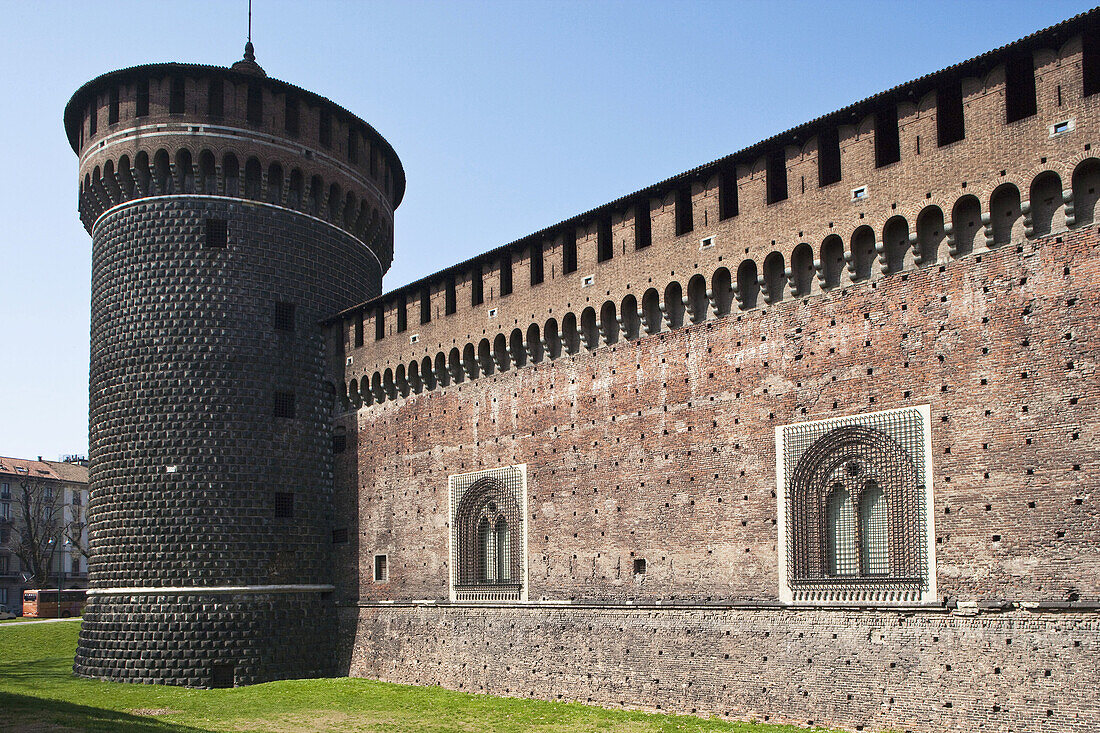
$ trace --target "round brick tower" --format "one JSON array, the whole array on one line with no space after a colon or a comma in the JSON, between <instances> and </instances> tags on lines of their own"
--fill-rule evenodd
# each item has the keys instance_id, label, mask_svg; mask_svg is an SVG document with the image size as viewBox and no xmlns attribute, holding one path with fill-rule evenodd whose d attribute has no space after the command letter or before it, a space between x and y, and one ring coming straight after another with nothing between
<instances>
[{"instance_id":1,"label":"round brick tower","mask_svg":"<svg viewBox=\"0 0 1100 733\"><path fill-rule=\"evenodd\" d=\"M92 238L90 405L91 480L89 598L73 670L81 676L196 686L227 686L334 673L335 615L331 599L332 489L331 414L335 393L324 377L325 352L318 320L381 293L381 279L392 259L392 216L404 193L404 169L392 148L371 126L325 98L266 76L248 43L243 60L228 68L180 64L147 65L108 73L84 85L69 101L64 116L67 137L79 157L79 213Z\"/></svg>"}]
</instances>

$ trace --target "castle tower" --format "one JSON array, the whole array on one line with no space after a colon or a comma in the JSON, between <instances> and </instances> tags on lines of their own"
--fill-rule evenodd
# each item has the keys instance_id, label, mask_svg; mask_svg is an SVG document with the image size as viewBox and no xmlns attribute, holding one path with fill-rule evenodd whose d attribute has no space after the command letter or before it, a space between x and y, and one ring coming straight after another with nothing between
<instances>
[{"instance_id":1,"label":"castle tower","mask_svg":"<svg viewBox=\"0 0 1100 733\"><path fill-rule=\"evenodd\" d=\"M169 63L121 69L86 83L69 101L64 116L67 137L79 157L79 213L92 238L90 409L91 484L89 598L74 667L80 676L195 686L227 686L334 673L331 549L333 472L330 417L335 391L324 379L325 352L318 320L380 293L382 276L392 261L392 216L404 193L404 171L394 150L372 127L324 97L267 77L247 44L244 59L229 68Z\"/></svg>"}]
</instances>

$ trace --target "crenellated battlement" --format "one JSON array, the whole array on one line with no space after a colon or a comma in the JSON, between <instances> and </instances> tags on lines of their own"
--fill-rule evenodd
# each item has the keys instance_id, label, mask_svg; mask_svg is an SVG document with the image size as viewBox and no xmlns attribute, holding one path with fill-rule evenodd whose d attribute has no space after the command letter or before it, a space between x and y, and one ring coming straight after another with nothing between
<instances>
[{"instance_id":1,"label":"crenellated battlement","mask_svg":"<svg viewBox=\"0 0 1100 733\"><path fill-rule=\"evenodd\" d=\"M368 405L745 311L867 283L908 270L951 263L1006 244L1082 226L1094 220L1100 182L1100 162L1093 151L1100 122L1100 35L1094 13L1083 15L997 50L875 96L352 308L329 321L333 368L345 407Z\"/></svg>"},{"instance_id":2,"label":"crenellated battlement","mask_svg":"<svg viewBox=\"0 0 1100 733\"><path fill-rule=\"evenodd\" d=\"M184 194L245 198L299 211L334 224L368 245L386 271L393 257L393 210L399 205L405 189L404 171L391 146L370 125L323 97L267 76L252 60L229 68L184 64L156 64L115 71L89 82L75 94L66 109L65 122L70 144L80 157L79 215L89 233L103 212L118 204L141 198Z\"/></svg>"}]
</instances>

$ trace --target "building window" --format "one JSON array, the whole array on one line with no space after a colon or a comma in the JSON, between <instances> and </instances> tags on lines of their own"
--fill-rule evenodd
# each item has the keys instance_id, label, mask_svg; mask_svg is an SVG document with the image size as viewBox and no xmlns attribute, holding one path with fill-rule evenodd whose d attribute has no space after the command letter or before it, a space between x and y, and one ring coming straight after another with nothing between
<instances>
[{"instance_id":1,"label":"building window","mask_svg":"<svg viewBox=\"0 0 1100 733\"><path fill-rule=\"evenodd\" d=\"M216 218L207 218L205 221L205 237L204 244L205 248L226 248L228 236L227 227L227 220Z\"/></svg>"},{"instance_id":2,"label":"building window","mask_svg":"<svg viewBox=\"0 0 1100 733\"><path fill-rule=\"evenodd\" d=\"M532 286L542 283L544 279L543 245L541 241L530 244L529 253L530 275L530 283Z\"/></svg>"},{"instance_id":3,"label":"building window","mask_svg":"<svg viewBox=\"0 0 1100 733\"><path fill-rule=\"evenodd\" d=\"M374 582L381 583L388 582L388 556L384 554L379 554L374 556Z\"/></svg>"},{"instance_id":4,"label":"building window","mask_svg":"<svg viewBox=\"0 0 1100 733\"><path fill-rule=\"evenodd\" d=\"M929 408L924 406L783 426L777 433L781 545L785 550L780 559L780 596L785 603L903 605L935 602L934 545L928 540L933 534Z\"/></svg>"},{"instance_id":5,"label":"building window","mask_svg":"<svg viewBox=\"0 0 1100 733\"><path fill-rule=\"evenodd\" d=\"M249 124L259 126L263 124L263 96L262 87L258 84L250 84L247 89L246 112L246 118Z\"/></svg>"},{"instance_id":6,"label":"building window","mask_svg":"<svg viewBox=\"0 0 1100 733\"><path fill-rule=\"evenodd\" d=\"M0 502L0 519L8 520L11 519L11 506L10 502Z\"/></svg>"},{"instance_id":7,"label":"building window","mask_svg":"<svg viewBox=\"0 0 1100 733\"><path fill-rule=\"evenodd\" d=\"M108 120L109 124L114 124L119 121L120 113L119 90L118 87L112 87L109 91L109 109Z\"/></svg>"},{"instance_id":8,"label":"building window","mask_svg":"<svg viewBox=\"0 0 1100 733\"><path fill-rule=\"evenodd\" d=\"M98 98L93 97L93 100L89 108L89 137L95 136L97 132L98 114Z\"/></svg>"},{"instance_id":9,"label":"building window","mask_svg":"<svg viewBox=\"0 0 1100 733\"><path fill-rule=\"evenodd\" d=\"M170 80L169 103L169 114L182 114L185 110L185 80L181 77L172 77Z\"/></svg>"},{"instance_id":10,"label":"building window","mask_svg":"<svg viewBox=\"0 0 1100 733\"><path fill-rule=\"evenodd\" d=\"M766 168L766 185L767 205L776 203L788 199L788 175L784 150L777 150L767 155Z\"/></svg>"},{"instance_id":11,"label":"building window","mask_svg":"<svg viewBox=\"0 0 1100 733\"><path fill-rule=\"evenodd\" d=\"M936 91L937 123L937 138L939 147L965 139L964 110L961 81L955 80L942 86Z\"/></svg>"},{"instance_id":12,"label":"building window","mask_svg":"<svg viewBox=\"0 0 1100 733\"><path fill-rule=\"evenodd\" d=\"M140 117L144 117L149 115L150 88L149 81L150 80L146 79L138 82L136 92L135 116Z\"/></svg>"},{"instance_id":13,"label":"building window","mask_svg":"<svg viewBox=\"0 0 1100 733\"><path fill-rule=\"evenodd\" d=\"M274 514L275 518L294 518L294 494L289 492L276 492L274 495Z\"/></svg>"},{"instance_id":14,"label":"building window","mask_svg":"<svg viewBox=\"0 0 1100 733\"><path fill-rule=\"evenodd\" d=\"M333 544L346 544L349 540L348 528L335 528L332 532L332 540Z\"/></svg>"},{"instance_id":15,"label":"building window","mask_svg":"<svg viewBox=\"0 0 1100 733\"><path fill-rule=\"evenodd\" d=\"M647 565L645 558L635 558L633 561L633 575L643 575L646 573Z\"/></svg>"},{"instance_id":16,"label":"building window","mask_svg":"<svg viewBox=\"0 0 1100 733\"><path fill-rule=\"evenodd\" d=\"M1026 50L1006 60L1005 66L1005 90L1006 124L1035 115L1037 111L1036 86L1033 59L1030 51Z\"/></svg>"},{"instance_id":17,"label":"building window","mask_svg":"<svg viewBox=\"0 0 1100 733\"><path fill-rule=\"evenodd\" d=\"M321 108L319 112L319 141L321 145L327 148L331 148L332 138L332 125L330 112L326 108Z\"/></svg>"},{"instance_id":18,"label":"building window","mask_svg":"<svg viewBox=\"0 0 1100 733\"><path fill-rule=\"evenodd\" d=\"M420 321L421 325L429 323L432 317L431 310L431 285L424 285L420 292Z\"/></svg>"},{"instance_id":19,"label":"building window","mask_svg":"<svg viewBox=\"0 0 1100 733\"><path fill-rule=\"evenodd\" d=\"M597 262L603 262L612 259L614 255L614 249L612 233L612 225L610 217L604 217L599 220L597 231Z\"/></svg>"},{"instance_id":20,"label":"building window","mask_svg":"<svg viewBox=\"0 0 1100 733\"><path fill-rule=\"evenodd\" d=\"M399 295L395 304L396 308L396 333L404 332L407 328L407 301L404 293Z\"/></svg>"},{"instance_id":21,"label":"building window","mask_svg":"<svg viewBox=\"0 0 1100 733\"><path fill-rule=\"evenodd\" d=\"M451 599L459 601L505 601L526 599L525 515L526 509L526 465L521 465L451 476L449 482L452 546Z\"/></svg>"},{"instance_id":22,"label":"building window","mask_svg":"<svg viewBox=\"0 0 1100 733\"><path fill-rule=\"evenodd\" d=\"M358 165L358 134L354 129L349 127L347 142L347 154L348 162L353 165Z\"/></svg>"},{"instance_id":23,"label":"building window","mask_svg":"<svg viewBox=\"0 0 1100 733\"><path fill-rule=\"evenodd\" d=\"M275 330L293 332L295 329L295 304L284 302L276 302L275 306L273 323Z\"/></svg>"},{"instance_id":24,"label":"building window","mask_svg":"<svg viewBox=\"0 0 1100 733\"><path fill-rule=\"evenodd\" d=\"M823 130L818 133L818 167L819 177L818 184L823 187L840 181L842 177L841 158L838 129L836 127Z\"/></svg>"},{"instance_id":25,"label":"building window","mask_svg":"<svg viewBox=\"0 0 1100 733\"><path fill-rule=\"evenodd\" d=\"M577 254L576 233L574 229L568 228L562 232L563 274L568 274L576 271L578 267L577 260Z\"/></svg>"},{"instance_id":26,"label":"building window","mask_svg":"<svg viewBox=\"0 0 1100 733\"><path fill-rule=\"evenodd\" d=\"M346 429L341 426L335 429L332 439L332 446L333 452L337 454L342 453L346 450L347 444L347 440Z\"/></svg>"},{"instance_id":27,"label":"building window","mask_svg":"<svg viewBox=\"0 0 1100 733\"><path fill-rule=\"evenodd\" d=\"M6 606L8 603L8 588L0 588L0 606ZM7 572L7 559L5 556L3 559L3 572Z\"/></svg>"},{"instance_id":28,"label":"building window","mask_svg":"<svg viewBox=\"0 0 1100 733\"><path fill-rule=\"evenodd\" d=\"M483 275L481 267L477 266L470 272L471 294L471 305L476 306L482 304L484 300L483 289Z\"/></svg>"},{"instance_id":29,"label":"building window","mask_svg":"<svg viewBox=\"0 0 1100 733\"><path fill-rule=\"evenodd\" d=\"M453 276L446 278L445 287L445 315L450 315L455 313L457 309L456 285L455 278Z\"/></svg>"},{"instance_id":30,"label":"building window","mask_svg":"<svg viewBox=\"0 0 1100 733\"><path fill-rule=\"evenodd\" d=\"M293 392L279 391L274 392L274 415L278 418L286 418L290 419L295 417L295 396Z\"/></svg>"},{"instance_id":31,"label":"building window","mask_svg":"<svg viewBox=\"0 0 1100 733\"><path fill-rule=\"evenodd\" d=\"M379 305L375 310L375 340L380 340L384 338L385 334L384 306Z\"/></svg>"},{"instance_id":32,"label":"building window","mask_svg":"<svg viewBox=\"0 0 1100 733\"><path fill-rule=\"evenodd\" d=\"M0 483L0 498L5 499L10 499L11 494L10 487L10 483Z\"/></svg>"},{"instance_id":33,"label":"building window","mask_svg":"<svg viewBox=\"0 0 1100 733\"><path fill-rule=\"evenodd\" d=\"M1100 21L1093 19L1086 28L1082 37L1082 58L1083 96L1089 96L1100 91Z\"/></svg>"},{"instance_id":34,"label":"building window","mask_svg":"<svg viewBox=\"0 0 1100 733\"><path fill-rule=\"evenodd\" d=\"M72 504L75 506L80 506L82 503L82 496L80 491L72 491Z\"/></svg>"},{"instance_id":35,"label":"building window","mask_svg":"<svg viewBox=\"0 0 1100 733\"><path fill-rule=\"evenodd\" d=\"M900 139L897 106L892 104L875 114L875 167L881 167L891 164L900 160Z\"/></svg>"},{"instance_id":36,"label":"building window","mask_svg":"<svg viewBox=\"0 0 1100 733\"><path fill-rule=\"evenodd\" d=\"M643 249L651 245L652 241L651 226L651 218L650 203L648 198L637 201L634 206L635 226L635 249Z\"/></svg>"},{"instance_id":37,"label":"building window","mask_svg":"<svg viewBox=\"0 0 1100 733\"><path fill-rule=\"evenodd\" d=\"M512 277L513 273L512 260L511 253L502 255L499 265L499 278L500 296L510 295L513 291Z\"/></svg>"},{"instance_id":38,"label":"building window","mask_svg":"<svg viewBox=\"0 0 1100 733\"><path fill-rule=\"evenodd\" d=\"M685 234L693 230L692 192L690 183L681 186L676 192L674 209L675 217L675 233L677 236Z\"/></svg>"},{"instance_id":39,"label":"building window","mask_svg":"<svg viewBox=\"0 0 1100 733\"><path fill-rule=\"evenodd\" d=\"M207 106L208 116L212 119L221 119L224 115L224 91L223 80L219 78L209 80Z\"/></svg>"},{"instance_id":40,"label":"building window","mask_svg":"<svg viewBox=\"0 0 1100 733\"><path fill-rule=\"evenodd\" d=\"M300 131L299 116L299 104L297 99L288 95L285 100L284 127L285 131L293 137L297 137Z\"/></svg>"},{"instance_id":41,"label":"building window","mask_svg":"<svg viewBox=\"0 0 1100 733\"><path fill-rule=\"evenodd\" d=\"M727 163L721 167L719 174L719 219L724 220L737 215L739 206L737 185L736 166L732 163Z\"/></svg>"}]
</instances>

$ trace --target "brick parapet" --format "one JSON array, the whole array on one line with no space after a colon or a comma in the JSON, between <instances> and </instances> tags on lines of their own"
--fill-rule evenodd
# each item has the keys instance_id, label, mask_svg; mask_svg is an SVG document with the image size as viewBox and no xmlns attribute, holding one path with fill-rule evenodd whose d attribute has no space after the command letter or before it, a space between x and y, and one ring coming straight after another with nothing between
<instances>
[{"instance_id":1,"label":"brick parapet","mask_svg":"<svg viewBox=\"0 0 1100 733\"><path fill-rule=\"evenodd\" d=\"M843 180L818 187L817 136L807 129L801 144L784 146L790 198L766 205L766 150L751 148L752 155L705 167L623 199L357 307L332 322L330 340L338 342L332 368L346 384L425 360L465 347L536 326L541 333L551 319L560 327L564 313L576 315L611 301L620 317L625 299L632 295L640 305L646 291L653 288L666 306L666 286L676 284L686 296L690 278L700 273L714 293L713 274L726 269L735 286L743 263L754 262L751 288L761 288L760 301L819 294L825 289L826 245L831 235L839 235L845 255L853 257L857 235L866 230L877 250L868 276L876 280L889 272L886 238L891 219L907 241L900 259L906 268L915 268L919 237L935 238L931 261L949 261L957 243L980 249L993 242L1001 211L993 193L1006 184L1015 185L1020 199L1010 236L1020 239L1028 229L1032 181L1047 170L1057 175L1067 198L1054 214L1053 226L1064 228L1073 205L1072 180L1082 161L1090 157L1100 116L1097 97L1082 97L1081 40L1077 35L1034 51L1038 114L1005 124L1003 63L968 69L962 83L966 138L942 147L937 146L936 88L911 84L922 95L910 98L904 86L897 91L901 161L877 169L875 165L874 117L869 108L813 123L839 132ZM721 170L736 164L739 214L720 220ZM677 236L675 226L677 185L691 185L693 230ZM635 251L635 209L638 205L651 209L652 246ZM578 262L577 272L562 275L562 230L576 231ZM529 245L543 245L545 281L529 285ZM597 262L598 231L604 218L610 218L614 257ZM818 267L801 288L796 251L804 242L812 252L809 265ZM472 307L470 271L474 262L482 269L485 303ZM511 257L513 293L500 296L501 252ZM456 314L446 314L446 279L455 277ZM955 207L975 196L979 207L973 232L968 212ZM420 293L429 287L431 320L422 324ZM1051 124L1073 118L1073 131L1052 136ZM397 301L406 299L407 327L398 332ZM377 309L382 308L385 338L375 339ZM734 299L734 307L751 308L736 291L717 295ZM778 254L779 270L774 279L766 270L765 263ZM865 186L866 197L853 201L851 190ZM849 283L855 273L846 268L840 285ZM938 211L943 221L917 219ZM704 238L712 238L713 247L699 248Z\"/></svg>"},{"instance_id":2,"label":"brick parapet","mask_svg":"<svg viewBox=\"0 0 1100 733\"><path fill-rule=\"evenodd\" d=\"M399 160L387 142L366 123L322 97L277 80L217 67L179 64L156 64L112 72L88 83L75 94L66 110L66 126L72 146L80 157L79 211L89 233L97 220L110 207L139 198L180 193L239 197L281 205L331 221L371 247L387 270L393 255L393 212L404 193L404 173ZM262 92L261 119L248 118L248 90L253 85ZM221 82L222 114L210 113L211 83ZM148 114L136 115L137 87L148 83ZM182 108L170 112L173 79L183 81ZM286 120L288 99L299 109L297 130L290 130ZM326 144L320 137L322 118L330 131ZM92 133L91 115L98 119Z\"/></svg>"}]
</instances>

